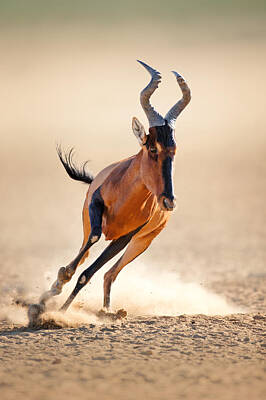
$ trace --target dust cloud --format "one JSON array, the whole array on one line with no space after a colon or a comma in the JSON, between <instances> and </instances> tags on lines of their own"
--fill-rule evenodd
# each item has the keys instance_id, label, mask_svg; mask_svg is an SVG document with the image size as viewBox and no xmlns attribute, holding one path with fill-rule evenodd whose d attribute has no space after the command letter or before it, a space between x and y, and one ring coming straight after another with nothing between
<instances>
[{"instance_id":1,"label":"dust cloud","mask_svg":"<svg viewBox=\"0 0 266 400\"><path fill-rule=\"evenodd\" d=\"M240 309L230 304L222 297L213 293L199 284L194 282L183 282L175 272L163 271L154 271L151 266L148 270L142 263L138 263L129 270L122 272L113 286L113 302L114 308L121 307L125 307L130 314L139 315L158 315L173 316L183 314L189 314L224 315L236 312L240 312Z\"/></svg>"},{"instance_id":2,"label":"dust cloud","mask_svg":"<svg viewBox=\"0 0 266 400\"><path fill-rule=\"evenodd\" d=\"M196 282L183 282L175 272L158 270L159 268L136 261L131 266L120 273L112 288L111 296L112 312L124 308L128 313L129 317L140 316L176 316L184 314L226 315L243 311L238 307L228 303L223 297L216 294ZM44 322L51 320L63 327L75 327L92 323L100 323L103 321L96 315L101 308L103 296L103 272L98 272L91 281L78 295L66 313L60 312L58 310L72 290L80 273L79 270L70 283L65 286L61 295L53 298L47 305L47 310L42 318ZM30 289L28 284L27 287L10 287L5 296L0 303L1 312L0 319L19 324L28 324L27 312L28 304L38 301L37 292ZM47 286L47 272L43 277L42 287ZM35 280L27 276L29 282Z\"/></svg>"}]
</instances>

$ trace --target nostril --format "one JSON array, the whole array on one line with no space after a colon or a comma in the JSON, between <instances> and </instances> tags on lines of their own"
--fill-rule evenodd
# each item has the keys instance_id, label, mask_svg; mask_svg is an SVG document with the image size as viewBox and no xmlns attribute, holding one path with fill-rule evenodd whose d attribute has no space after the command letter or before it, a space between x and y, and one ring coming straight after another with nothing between
<instances>
[{"instance_id":1,"label":"nostril","mask_svg":"<svg viewBox=\"0 0 266 400\"><path fill-rule=\"evenodd\" d=\"M163 200L163 204L166 209L169 210L169 205L167 199L164 198Z\"/></svg>"},{"instance_id":2,"label":"nostril","mask_svg":"<svg viewBox=\"0 0 266 400\"><path fill-rule=\"evenodd\" d=\"M163 199L163 204L166 209L168 210L172 210L174 209L176 204L175 205L175 200L170 200L166 198Z\"/></svg>"}]
</instances>

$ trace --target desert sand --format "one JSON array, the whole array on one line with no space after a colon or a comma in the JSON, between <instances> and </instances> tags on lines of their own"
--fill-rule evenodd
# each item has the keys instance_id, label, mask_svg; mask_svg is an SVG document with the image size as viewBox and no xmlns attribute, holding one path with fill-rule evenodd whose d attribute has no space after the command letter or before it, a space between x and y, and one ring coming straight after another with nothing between
<instances>
[{"instance_id":1,"label":"desert sand","mask_svg":"<svg viewBox=\"0 0 266 400\"><path fill-rule=\"evenodd\" d=\"M238 314L225 317L208 317L203 315L189 316L185 315L174 317L140 317L130 318L126 321L114 323L91 324L74 328L32 331L26 328L19 328L5 323L1 323L1 397L5 399L25 398L32 399L45 399L49 398L130 399L147 397L154 399L168 398L175 399L181 397L188 399L263 399L265 395L265 369L263 365L265 354L265 318L258 314Z\"/></svg>"},{"instance_id":2,"label":"desert sand","mask_svg":"<svg viewBox=\"0 0 266 400\"><path fill-rule=\"evenodd\" d=\"M201 43L201 49L190 37L179 43L178 52L173 54L174 38L155 38L156 48L143 43L140 35L129 45L120 41L115 51L91 42L82 30L61 32L0 36L3 58L0 80L1 91L6 94L1 99L1 160L0 361L0 400L95 399L159 399L262 400L266 397L265 360L265 338L266 306L265 297L266 263L265 184L266 180L265 145L265 46L263 41L233 41L214 43L209 39ZM66 147L75 146L77 163L90 159L88 167L95 173L108 164L138 152L138 145L130 129L132 115L136 115L148 126L138 101L140 91L148 81L144 71L139 68L134 58L142 59L160 70L164 78L154 102L159 110L166 111L176 100L178 91L169 72L173 68L179 70L190 84L193 96L191 104L178 120L176 133L178 146L175 171L175 189L179 205L167 227L144 254L122 271L113 287L112 304L114 311L123 308L129 313L126 319L112 321L96 316L102 305L102 278L111 262L98 273L80 294L65 315L57 311L75 284L78 274L66 285L62 294L49 303L48 310L44 317L49 323L36 329L29 329L26 310L15 302L36 302L41 294L54 281L59 267L67 264L76 254L82 242L81 211L87 186L69 180L57 159L55 141ZM107 243L103 240L92 248L90 257L80 271L91 263ZM155 51L161 42L160 59Z\"/></svg>"}]
</instances>

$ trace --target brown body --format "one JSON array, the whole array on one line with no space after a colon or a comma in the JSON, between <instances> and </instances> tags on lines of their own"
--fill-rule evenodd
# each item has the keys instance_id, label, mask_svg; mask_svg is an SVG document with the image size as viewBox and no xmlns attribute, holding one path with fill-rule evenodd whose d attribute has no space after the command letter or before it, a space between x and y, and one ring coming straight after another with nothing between
<instances>
[{"instance_id":1,"label":"brown body","mask_svg":"<svg viewBox=\"0 0 266 400\"><path fill-rule=\"evenodd\" d=\"M102 222L102 230L106 240L114 240L134 230L140 226L146 223L145 232L154 230L154 220L157 224L164 226L169 217L169 212L162 210L155 195L147 189L143 181L140 173L141 161L143 154L142 149L137 155L108 166L97 175L88 190L83 209L84 243L86 243L89 236L89 230L90 222L88 210L92 195L96 189L100 188L100 192L104 202L105 207Z\"/></svg>"},{"instance_id":2,"label":"brown body","mask_svg":"<svg viewBox=\"0 0 266 400\"><path fill-rule=\"evenodd\" d=\"M146 155L143 148L138 154L129 158L109 166L103 170L96 176L87 193L83 209L83 219L84 237L83 246L85 246L91 233L90 226L89 206L94 192L99 188L104 204L104 210L102 218L102 231L105 236L105 239L114 241L130 232L134 231L141 226L143 226L141 230L134 235L121 259L105 274L104 285L104 306L108 306L107 300L111 285L123 267L133 260L147 248L151 242L160 232L165 226L170 216L170 211L163 210L158 200L157 195L151 192L147 187L143 178L143 174L149 175L149 171L146 171L143 161ZM88 250L80 262L83 263L88 254Z\"/></svg>"}]
</instances>

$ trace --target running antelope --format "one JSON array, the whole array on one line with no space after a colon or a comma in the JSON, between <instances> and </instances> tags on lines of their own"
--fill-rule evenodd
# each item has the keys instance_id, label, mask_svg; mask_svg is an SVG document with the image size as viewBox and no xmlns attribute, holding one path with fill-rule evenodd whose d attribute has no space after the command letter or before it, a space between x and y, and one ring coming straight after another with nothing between
<instances>
[{"instance_id":1,"label":"running antelope","mask_svg":"<svg viewBox=\"0 0 266 400\"><path fill-rule=\"evenodd\" d=\"M190 90L181 75L174 71L173 72L184 96L168 111L164 118L150 105L150 97L156 89L161 80L161 74L143 62L137 61L151 74L151 81L142 91L140 95L140 102L149 122L149 134L145 132L144 126L134 117L132 121L132 129L142 149L136 154L126 159L112 164L104 169L94 178L85 171L85 166L79 170L73 163L72 150L64 155L59 147L58 154L62 163L68 174L72 179L82 181L90 185L86 197L83 210L83 223L84 237L82 246L76 258L67 266L59 269L57 279L49 290L41 296L39 305L32 305L28 316L37 315L44 311L47 300L53 296L60 294L64 284L70 281L78 266L82 264L89 254L90 247L98 241L103 233L106 239L112 241L109 245L92 265L82 272L73 291L61 309L66 310L79 292L90 280L93 275L107 262L127 246L123 255L104 276L104 308L108 310L110 306L110 292L112 284L121 270L129 263L148 248L152 241L161 231L165 226L175 205L172 174L176 147L174 135L174 129L176 118L190 101Z\"/></svg>"}]
</instances>

